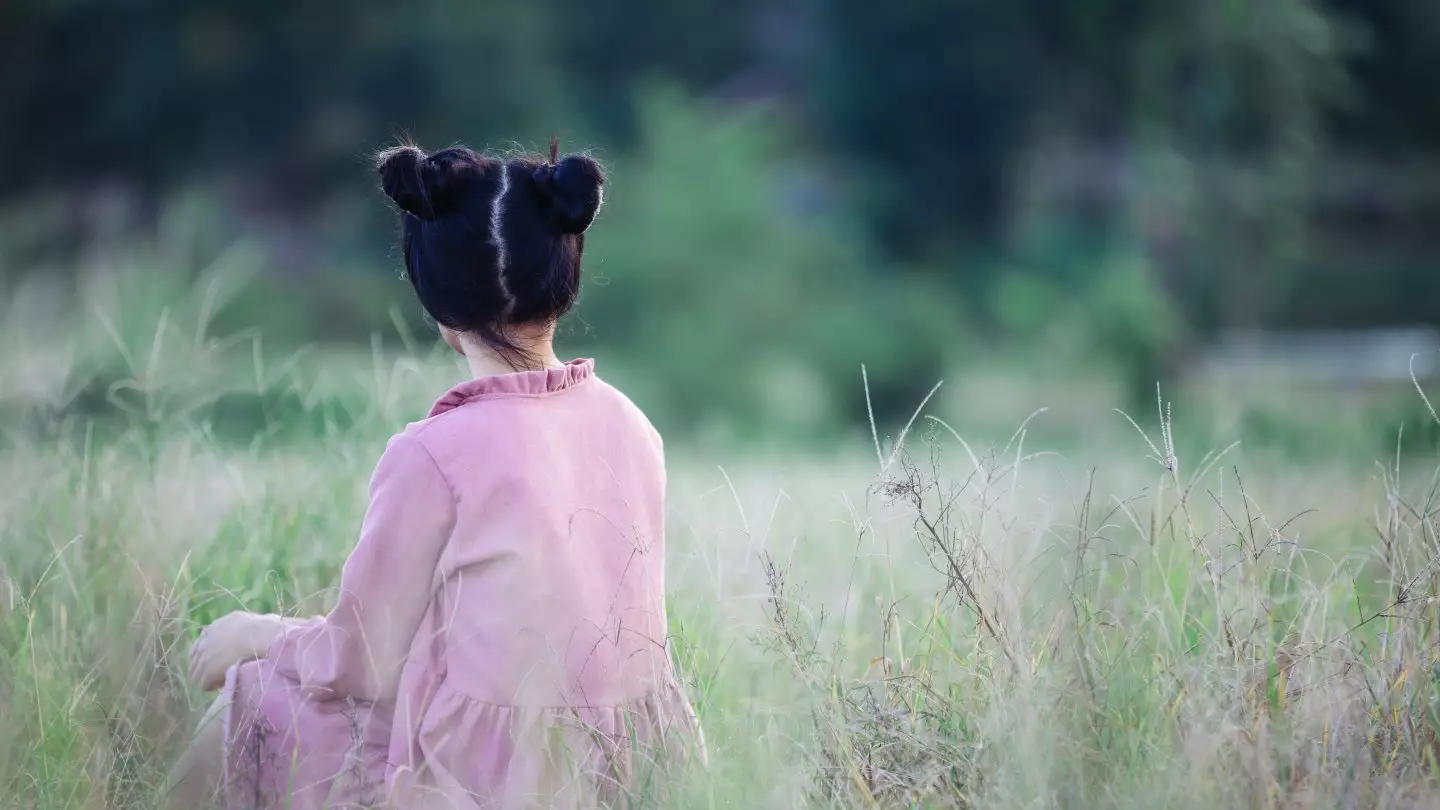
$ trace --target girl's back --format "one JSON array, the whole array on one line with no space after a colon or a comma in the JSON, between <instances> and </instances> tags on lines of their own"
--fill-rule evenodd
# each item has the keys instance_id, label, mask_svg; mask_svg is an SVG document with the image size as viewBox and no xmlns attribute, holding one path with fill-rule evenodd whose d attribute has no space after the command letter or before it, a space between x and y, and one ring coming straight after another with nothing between
<instances>
[{"instance_id":1,"label":"girl's back","mask_svg":"<svg viewBox=\"0 0 1440 810\"><path fill-rule=\"evenodd\" d=\"M593 363L579 360L563 368L484 378L458 387L436 404L430 418L405 431L425 448L454 495L454 525L435 571L432 603L414 639L398 688L390 763L414 772L413 787L493 797L547 793L547 802L559 799L568 784L588 785L574 796L605 795L595 787L629 781L636 731L641 741L679 721L688 727L691 715L669 669L663 597L664 541L663 532L664 466L659 437L628 399L593 375Z\"/></svg>"}]
</instances>

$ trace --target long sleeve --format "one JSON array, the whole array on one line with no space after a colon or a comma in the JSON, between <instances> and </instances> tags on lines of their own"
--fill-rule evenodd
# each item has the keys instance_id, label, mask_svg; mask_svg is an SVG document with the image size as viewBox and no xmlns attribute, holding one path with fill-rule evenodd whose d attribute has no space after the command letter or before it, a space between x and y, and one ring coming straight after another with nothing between
<instances>
[{"instance_id":1,"label":"long sleeve","mask_svg":"<svg viewBox=\"0 0 1440 810\"><path fill-rule=\"evenodd\" d=\"M455 521L455 503L451 489L427 450L415 438L402 433L391 440L373 475L370 486L370 499L358 543L343 567L337 604L328 615L287 627L270 647L267 656L280 674L297 682L306 692L319 699L354 699L376 701L393 698L401 667L430 600L434 573Z\"/></svg>"}]
</instances>

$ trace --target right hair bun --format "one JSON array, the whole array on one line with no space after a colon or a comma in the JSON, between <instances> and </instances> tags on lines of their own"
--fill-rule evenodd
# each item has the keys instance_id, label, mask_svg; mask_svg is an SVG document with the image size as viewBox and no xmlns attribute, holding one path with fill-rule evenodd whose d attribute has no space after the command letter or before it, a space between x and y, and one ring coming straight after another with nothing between
<instances>
[{"instance_id":1,"label":"right hair bun","mask_svg":"<svg viewBox=\"0 0 1440 810\"><path fill-rule=\"evenodd\" d=\"M557 229L563 234L582 234L590 227L603 202L604 173L599 164L590 157L581 155L568 155L555 164L548 164L537 167L532 176L537 188L548 202L549 214Z\"/></svg>"}]
</instances>

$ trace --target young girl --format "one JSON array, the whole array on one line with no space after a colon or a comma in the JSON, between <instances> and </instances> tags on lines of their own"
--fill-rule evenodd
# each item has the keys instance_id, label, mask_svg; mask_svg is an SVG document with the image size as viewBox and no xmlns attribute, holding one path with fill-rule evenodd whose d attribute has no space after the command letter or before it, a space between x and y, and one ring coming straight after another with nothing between
<instances>
[{"instance_id":1,"label":"young girl","mask_svg":"<svg viewBox=\"0 0 1440 810\"><path fill-rule=\"evenodd\" d=\"M337 605L330 614L304 621L239 612L223 617L203 632L192 653L192 674L205 688L223 691L177 771L175 806L193 809L218 785L228 808L373 806L467 808L576 806L621 800L656 766L699 737L693 714L677 683L667 654L663 518L665 472L660 438L636 406L597 377L591 360L559 362L551 346L556 319L570 308L579 292L584 235L602 204L603 173L587 156L558 157L553 143L549 160L498 160L458 147L428 155L408 145L381 154L378 167L384 191L400 210L405 268L419 298L451 347L466 357L473 377L442 396L426 418L392 437L374 473L360 540L343 568Z\"/></svg>"}]
</instances>

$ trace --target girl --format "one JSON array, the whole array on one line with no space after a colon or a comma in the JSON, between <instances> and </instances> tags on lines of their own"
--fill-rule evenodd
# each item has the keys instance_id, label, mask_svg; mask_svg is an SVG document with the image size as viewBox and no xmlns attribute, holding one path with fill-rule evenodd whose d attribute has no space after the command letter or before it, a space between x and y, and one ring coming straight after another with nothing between
<instances>
[{"instance_id":1,"label":"girl","mask_svg":"<svg viewBox=\"0 0 1440 810\"><path fill-rule=\"evenodd\" d=\"M570 308L579 292L584 235L602 204L603 173L587 156L559 157L552 142L549 160L498 160L458 147L428 155L408 145L381 153L378 169L384 191L400 210L405 268L417 295L450 346L467 359L473 378L441 396L428 415L391 439L375 470L360 540L343 568L337 605L330 614L304 621L238 612L207 627L192 651L192 674L204 688L223 690L176 773L175 806L195 808L218 783L227 808L371 806L470 808L589 805L629 796L647 767L668 758L699 729L669 663L663 586L665 471L660 437L633 403L596 377L592 360L559 362L551 346L556 320Z\"/></svg>"}]
</instances>

